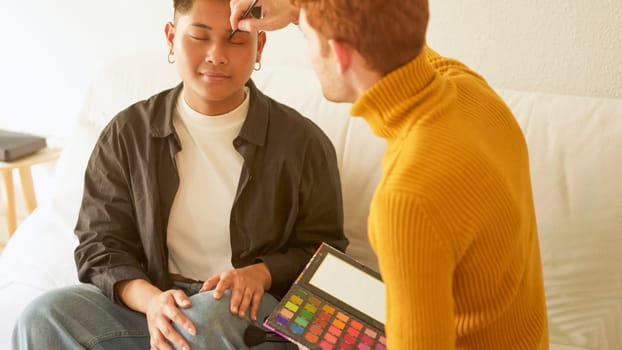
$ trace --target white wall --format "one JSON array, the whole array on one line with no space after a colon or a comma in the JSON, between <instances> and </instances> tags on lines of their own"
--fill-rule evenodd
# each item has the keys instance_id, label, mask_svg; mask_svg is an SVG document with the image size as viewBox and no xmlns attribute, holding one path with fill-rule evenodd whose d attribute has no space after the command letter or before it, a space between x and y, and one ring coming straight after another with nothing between
<instances>
[{"instance_id":1,"label":"white wall","mask_svg":"<svg viewBox=\"0 0 622 350\"><path fill-rule=\"evenodd\" d=\"M75 120L88 81L103 63L130 52L161 49L166 60L166 48L163 31L165 21L172 17L172 1L134 0L0 0L2 51L0 55L0 127L60 137L66 134Z\"/></svg>"},{"instance_id":2,"label":"white wall","mask_svg":"<svg viewBox=\"0 0 622 350\"><path fill-rule=\"evenodd\" d=\"M522 90L535 90L568 94L622 98L622 0L616 0L446 0L430 0L431 14L428 42L445 55L459 58L485 76L494 86Z\"/></svg>"},{"instance_id":3,"label":"white wall","mask_svg":"<svg viewBox=\"0 0 622 350\"><path fill-rule=\"evenodd\" d=\"M105 62L130 52L163 49L163 59L167 59L163 30L164 23L172 14L172 1L135 0L0 0L0 32L2 36L0 60L0 128L30 132L50 137L48 144L62 144L63 138L71 129L76 119L84 93L90 79ZM49 192L53 164L35 165L32 170L37 198L41 204ZM16 194L18 221L22 220L26 214L18 181L16 177L17 189ZM0 248L7 237L4 214L5 207L0 202Z\"/></svg>"},{"instance_id":4,"label":"white wall","mask_svg":"<svg viewBox=\"0 0 622 350\"><path fill-rule=\"evenodd\" d=\"M479 0L431 0L430 44L443 54L459 58L480 72L496 87L622 98L622 15L622 0L511 0L501 1ZM0 11L3 15L0 28L3 37L0 58L0 127L26 131L58 137L64 136L75 120L85 88L93 74L106 62L132 52L155 51L162 52L162 59L167 59L162 25L172 16L172 0L108 0L104 1L80 0L0 0ZM271 33L263 60L306 65L306 45L295 27L291 26L286 31Z\"/></svg>"}]
</instances>

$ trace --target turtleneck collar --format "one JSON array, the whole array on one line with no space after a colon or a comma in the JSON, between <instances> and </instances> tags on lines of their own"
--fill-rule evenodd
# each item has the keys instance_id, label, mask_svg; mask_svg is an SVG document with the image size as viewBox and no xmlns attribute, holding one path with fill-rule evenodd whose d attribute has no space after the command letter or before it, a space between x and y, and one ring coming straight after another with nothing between
<instances>
[{"instance_id":1,"label":"turtleneck collar","mask_svg":"<svg viewBox=\"0 0 622 350\"><path fill-rule=\"evenodd\" d=\"M353 103L350 112L352 116L362 116L368 123L375 134L386 139L391 139L399 135L404 127L412 124L420 113L412 113L416 109L426 109L429 102L429 97L433 96L440 88L440 80L435 68L429 63L424 50L415 59L391 72L379 80Z\"/></svg>"}]
</instances>

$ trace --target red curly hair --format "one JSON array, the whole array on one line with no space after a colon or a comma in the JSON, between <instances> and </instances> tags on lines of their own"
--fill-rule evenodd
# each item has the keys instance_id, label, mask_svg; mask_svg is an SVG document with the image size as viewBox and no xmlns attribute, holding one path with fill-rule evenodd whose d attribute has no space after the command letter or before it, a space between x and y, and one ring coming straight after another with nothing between
<instances>
[{"instance_id":1,"label":"red curly hair","mask_svg":"<svg viewBox=\"0 0 622 350\"><path fill-rule=\"evenodd\" d=\"M320 40L334 39L346 42L354 48L364 57L371 68L385 74L409 62L420 53L425 43L425 37L429 15L428 0L289 0L292 4L304 10L308 22L320 35Z\"/></svg>"}]
</instances>

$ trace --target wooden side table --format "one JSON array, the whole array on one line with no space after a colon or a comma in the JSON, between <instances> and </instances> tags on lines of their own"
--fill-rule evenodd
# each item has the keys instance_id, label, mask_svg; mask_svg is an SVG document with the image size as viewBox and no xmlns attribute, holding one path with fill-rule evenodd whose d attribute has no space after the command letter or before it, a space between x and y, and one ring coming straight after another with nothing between
<instances>
[{"instance_id":1,"label":"wooden side table","mask_svg":"<svg viewBox=\"0 0 622 350\"><path fill-rule=\"evenodd\" d=\"M17 215L15 201L15 192L13 176L14 169L18 171L25 201L26 208L29 215L37 207L37 203L33 183L31 171L31 166L55 160L60 156L61 148L45 148L33 154L13 161L7 162L0 161L0 173L2 177L2 191L4 198L4 203L6 208L7 224L9 239L12 235L17 227Z\"/></svg>"}]
</instances>

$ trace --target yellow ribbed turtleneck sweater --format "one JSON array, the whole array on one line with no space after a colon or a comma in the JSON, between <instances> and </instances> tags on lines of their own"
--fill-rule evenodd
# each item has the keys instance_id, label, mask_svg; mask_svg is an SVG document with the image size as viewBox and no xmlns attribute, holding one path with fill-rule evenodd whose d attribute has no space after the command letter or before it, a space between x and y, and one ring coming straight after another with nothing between
<instances>
[{"instance_id":1,"label":"yellow ribbed turtleneck sweater","mask_svg":"<svg viewBox=\"0 0 622 350\"><path fill-rule=\"evenodd\" d=\"M401 350L416 349L434 350L451 349L548 349L547 315L526 145L520 129L509 109L481 77L457 61L444 58L427 48L416 59L385 76L361 96L352 106L351 114L364 117L375 133L387 140L387 150L383 160L383 175L371 204L369 222L369 238L378 259L387 294L387 316L386 329L389 349Z\"/></svg>"}]
</instances>

